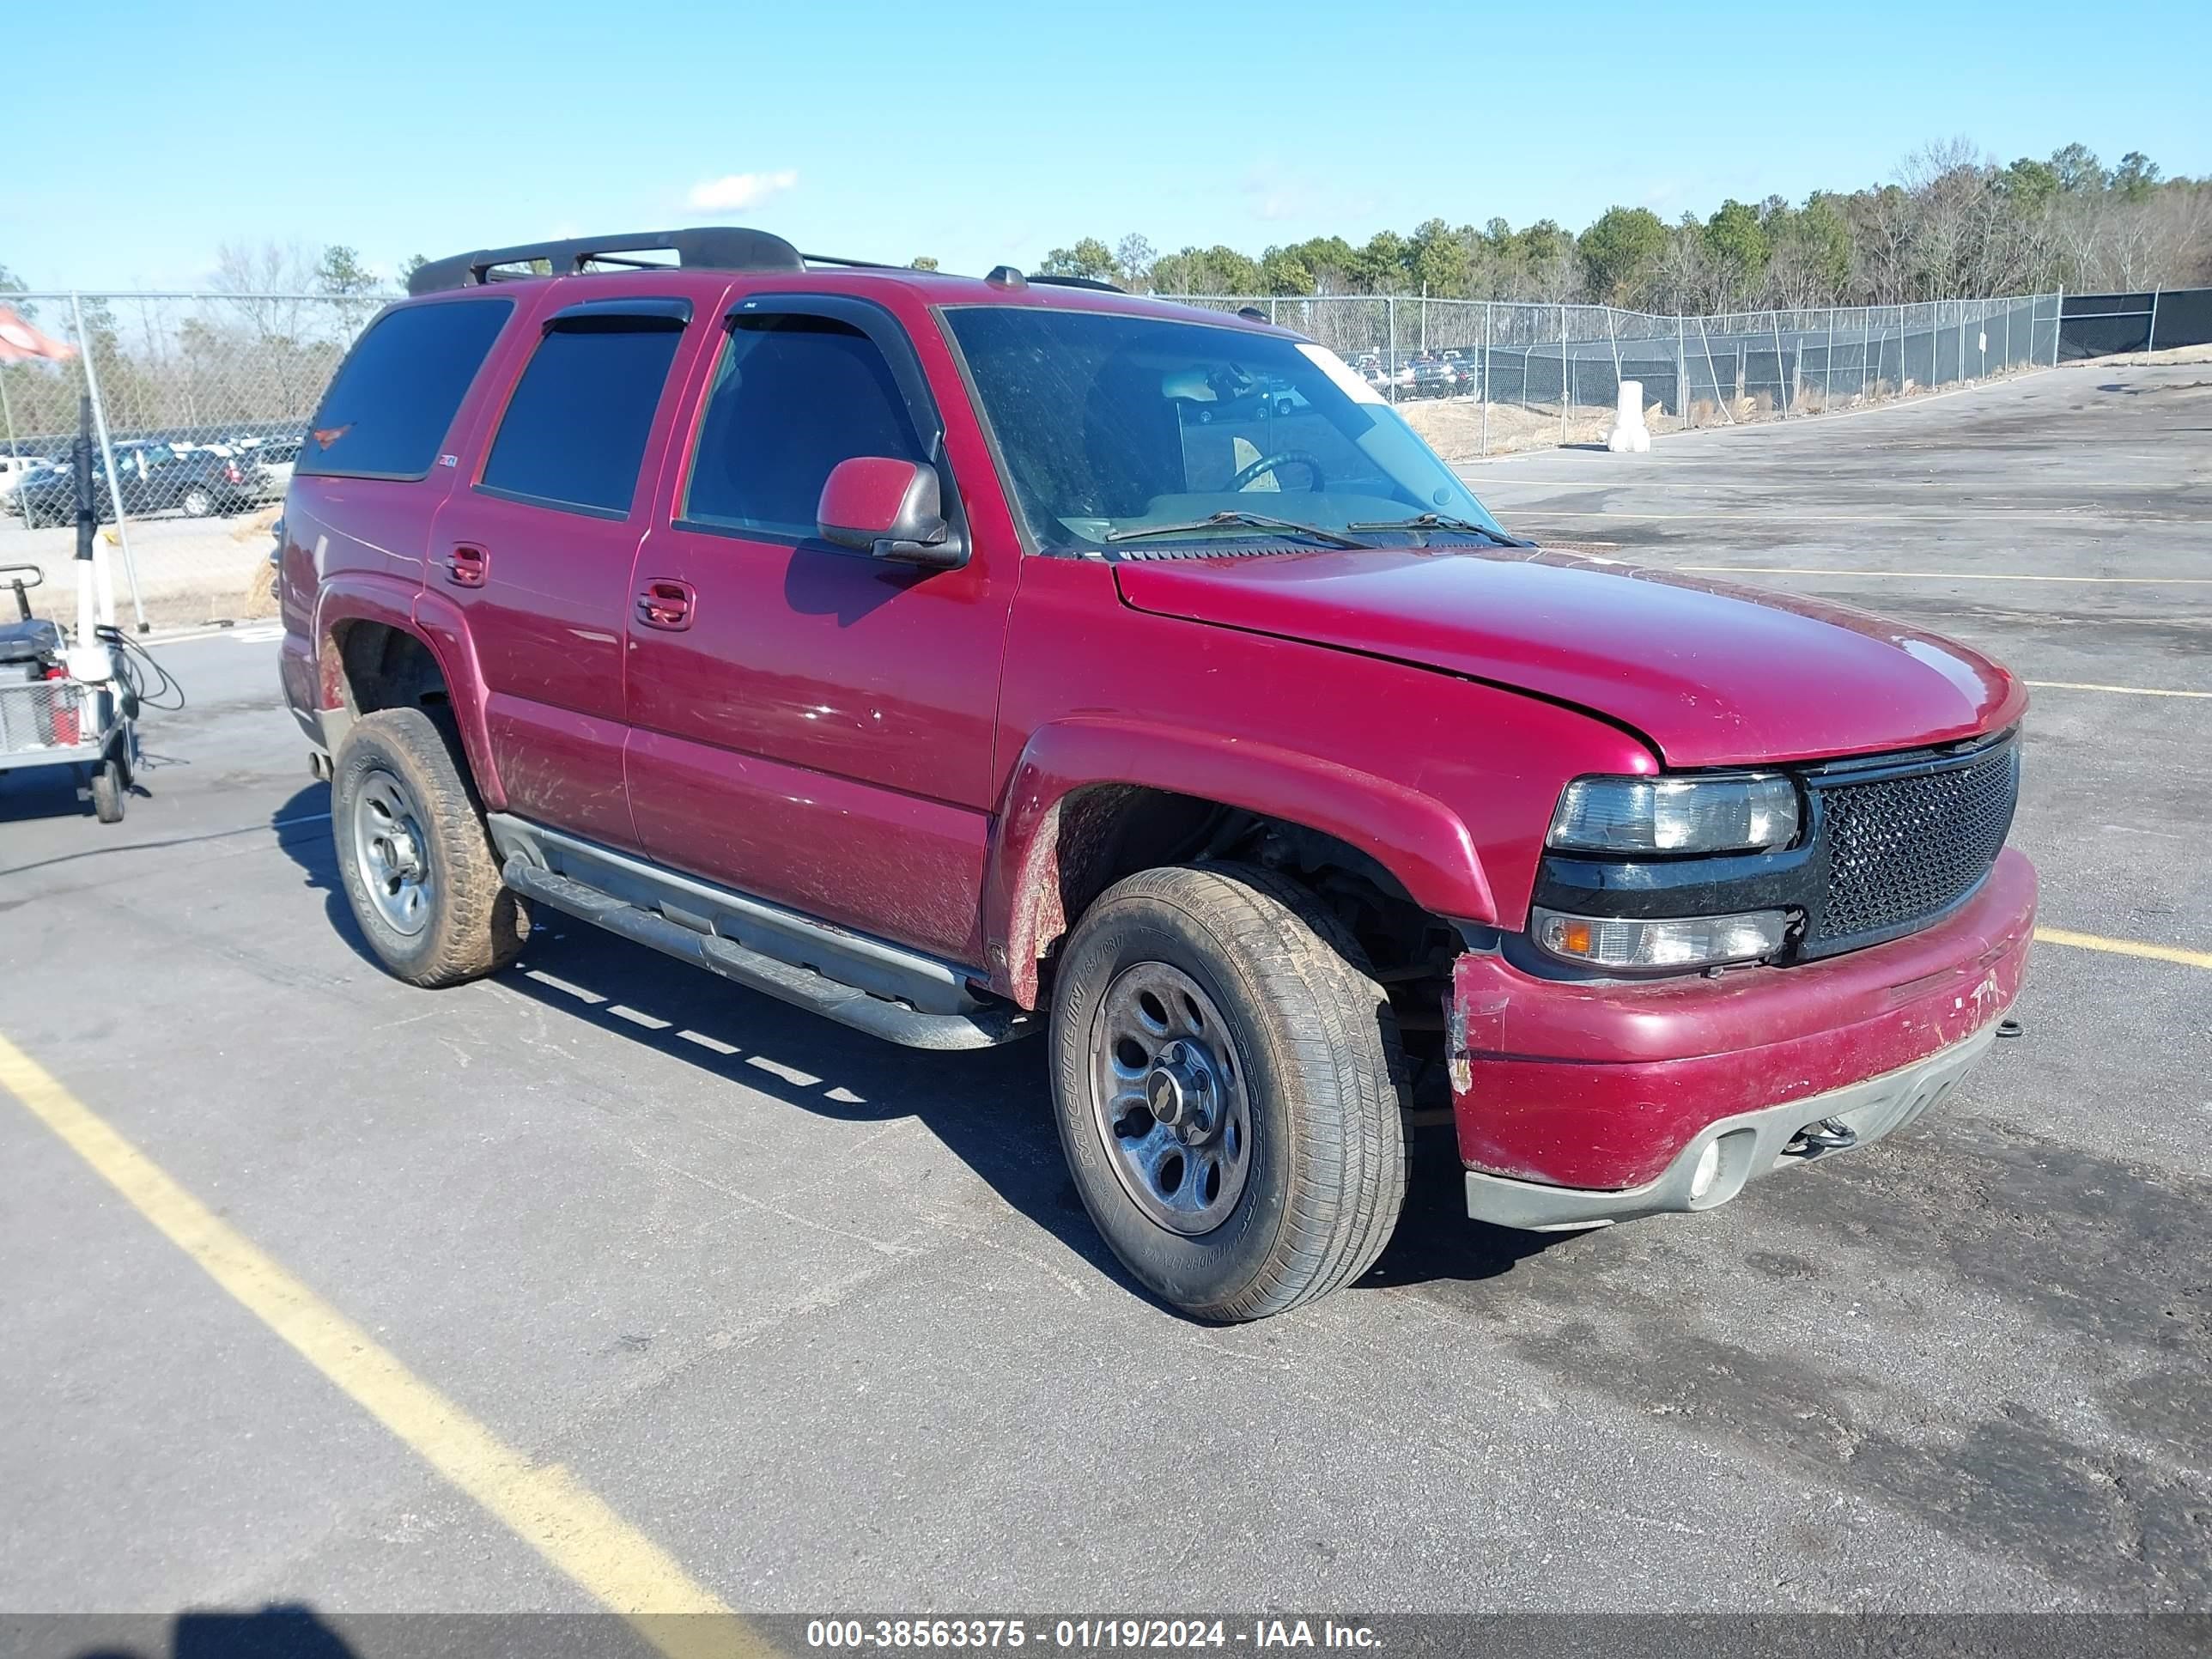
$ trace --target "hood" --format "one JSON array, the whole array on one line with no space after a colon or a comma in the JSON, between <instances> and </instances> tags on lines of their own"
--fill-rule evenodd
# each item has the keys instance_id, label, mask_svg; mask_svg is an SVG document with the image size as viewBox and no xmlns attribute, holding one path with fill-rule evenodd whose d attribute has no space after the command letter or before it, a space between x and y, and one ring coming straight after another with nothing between
<instances>
[{"instance_id":1,"label":"hood","mask_svg":"<svg viewBox=\"0 0 2212 1659\"><path fill-rule=\"evenodd\" d=\"M2026 708L2025 690L1996 663L1955 642L1840 606L1578 556L1521 548L1316 551L1240 557L1129 561L1114 567L1124 601L1141 611L1409 662L1581 707L1637 731L1672 768L1750 764L1878 752L1966 738L2012 724Z\"/></svg>"}]
</instances>

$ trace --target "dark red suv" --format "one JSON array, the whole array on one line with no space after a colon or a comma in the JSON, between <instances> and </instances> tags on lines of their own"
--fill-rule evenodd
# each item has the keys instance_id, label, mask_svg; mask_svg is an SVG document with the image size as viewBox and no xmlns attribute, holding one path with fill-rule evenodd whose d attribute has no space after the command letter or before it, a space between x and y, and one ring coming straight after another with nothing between
<instances>
[{"instance_id":1,"label":"dark red suv","mask_svg":"<svg viewBox=\"0 0 2212 1659\"><path fill-rule=\"evenodd\" d=\"M1267 324L1001 270L979 280L816 259L756 231L697 230L490 250L427 265L353 349L316 415L289 493L282 563L286 693L328 776L344 885L374 950L404 980L446 986L497 969L523 946L530 906L562 910L865 1031L927 1049L990 1045L1048 1027L1056 1118L1073 1176L1097 1225L1144 1285L1191 1314L1228 1320L1272 1314L1358 1276L1389 1238L1405 1190L1409 1093L1437 1071L1449 1081L1470 1215L1517 1228L1565 1229L1721 1205L1754 1177L1869 1141L1923 1113L1982 1054L2024 970L2036 896L2031 866L2003 846L2016 797L2021 686L1972 650L1866 616L1543 549L1510 537L1385 403L1329 351Z\"/></svg>"}]
</instances>

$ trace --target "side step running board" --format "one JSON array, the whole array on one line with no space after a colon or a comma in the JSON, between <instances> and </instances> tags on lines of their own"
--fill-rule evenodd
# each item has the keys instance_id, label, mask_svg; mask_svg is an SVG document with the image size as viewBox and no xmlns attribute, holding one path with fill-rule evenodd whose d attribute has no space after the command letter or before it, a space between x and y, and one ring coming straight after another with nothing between
<instances>
[{"instance_id":1,"label":"side step running board","mask_svg":"<svg viewBox=\"0 0 2212 1659\"><path fill-rule=\"evenodd\" d=\"M940 1051L988 1048L1018 1039L1039 1028L1037 1018L1012 1006L985 1007L969 1013L927 1014L848 986L809 969L790 965L718 936L702 933L512 856L501 870L504 884L524 896L622 936L709 969L729 980L874 1036L909 1047Z\"/></svg>"}]
</instances>

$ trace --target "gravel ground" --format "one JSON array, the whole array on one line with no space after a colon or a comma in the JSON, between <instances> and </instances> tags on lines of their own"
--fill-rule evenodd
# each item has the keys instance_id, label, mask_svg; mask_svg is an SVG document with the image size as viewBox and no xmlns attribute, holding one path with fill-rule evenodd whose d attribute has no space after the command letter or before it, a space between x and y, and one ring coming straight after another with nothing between
<instances>
[{"instance_id":1,"label":"gravel ground","mask_svg":"<svg viewBox=\"0 0 2212 1659\"><path fill-rule=\"evenodd\" d=\"M273 505L248 513L198 520L173 514L131 521L127 527L131 559L137 572L139 596L149 623L156 628L186 626L257 615L254 581L272 546L271 526L278 509ZM45 572L48 589L33 599L42 614L74 616L75 530L70 526L26 529L20 516L7 516L8 502L0 500L0 567L34 563ZM114 526L106 525L100 532L108 543L119 618L127 625L134 620L128 571Z\"/></svg>"}]
</instances>

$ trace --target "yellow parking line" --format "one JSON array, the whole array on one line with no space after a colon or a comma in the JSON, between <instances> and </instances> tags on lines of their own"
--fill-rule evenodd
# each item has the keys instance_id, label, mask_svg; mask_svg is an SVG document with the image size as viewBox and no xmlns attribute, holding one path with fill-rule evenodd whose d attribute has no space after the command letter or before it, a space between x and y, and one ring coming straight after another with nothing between
<instances>
[{"instance_id":1,"label":"yellow parking line","mask_svg":"<svg viewBox=\"0 0 2212 1659\"><path fill-rule=\"evenodd\" d=\"M0 1084L220 1286L439 1473L606 1607L625 1617L649 1643L672 1659L773 1652L719 1598L689 1576L677 1561L557 1464L536 1464L411 1371L396 1357L213 1212L5 1037L0 1037Z\"/></svg>"},{"instance_id":2,"label":"yellow parking line","mask_svg":"<svg viewBox=\"0 0 2212 1659\"><path fill-rule=\"evenodd\" d=\"M2184 698L2212 699L2212 691L2134 687L2089 683L2050 682L2029 680L2021 683L2033 688Z\"/></svg>"},{"instance_id":3,"label":"yellow parking line","mask_svg":"<svg viewBox=\"0 0 2212 1659\"><path fill-rule=\"evenodd\" d=\"M2038 927L2034 936L2037 941L2088 950L2166 961L2212 971L2212 952L2187 950L2182 948L2046 927Z\"/></svg>"}]
</instances>

